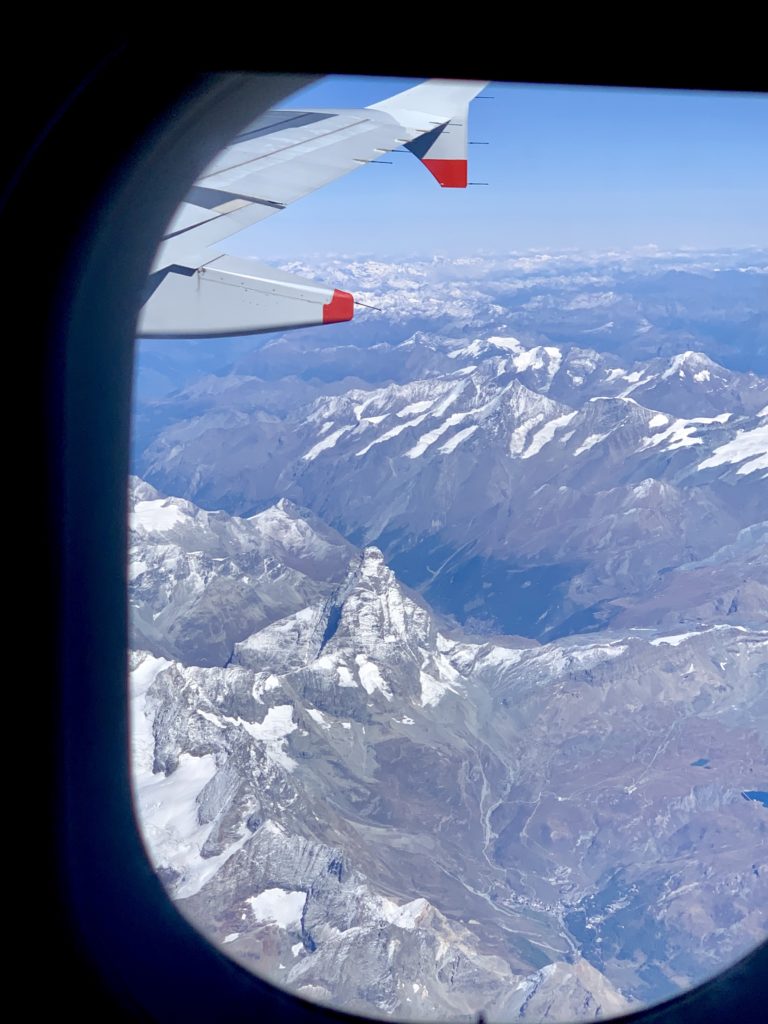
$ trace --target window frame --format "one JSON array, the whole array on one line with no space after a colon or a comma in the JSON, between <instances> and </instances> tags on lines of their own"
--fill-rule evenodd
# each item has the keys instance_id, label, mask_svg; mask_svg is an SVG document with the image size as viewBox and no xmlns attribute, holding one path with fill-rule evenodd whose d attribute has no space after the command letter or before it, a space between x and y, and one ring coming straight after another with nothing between
<instances>
[{"instance_id":1,"label":"window frame","mask_svg":"<svg viewBox=\"0 0 768 1024\"><path fill-rule=\"evenodd\" d=\"M139 299L156 243L176 204L210 158L244 123L315 77L277 74L294 63L290 47L272 48L270 57L189 53L170 61L160 48L119 43L95 55L79 50L73 62L80 70L49 91L48 104L33 108L38 136L21 135L26 146L4 208L7 273L12 274L14 303L22 306L31 343L29 359L39 390L32 417L43 460L28 493L37 495L37 520L29 520L28 536L38 547L41 577L55 581L38 606L45 641L38 650L36 702L42 739L43 795L33 806L36 829L27 833L43 845L33 862L35 894L44 905L42 949L57 961L55 968L42 960L39 969L46 979L54 972L62 987L36 993L35 1002L72 1008L84 1019L251 1022L257 1016L290 1021L348 1021L364 1019L302 1000L253 975L210 944L174 907L148 863L137 826L130 785L127 684L127 547L126 504L135 322ZM767 941L719 975L666 1002L620 1018L624 1021L660 1024L718 1024L758 1019L768 1000L768 945ZM501 60L428 60L415 43L405 63L385 57L364 70L370 73L504 78ZM340 46L317 63L336 72L361 73L360 57L344 60ZM521 74L521 80L579 80L546 71L541 78ZM225 69L252 67L257 60L264 75ZM29 212L37 206L40 225L33 231ZM671 85L660 71L655 85Z\"/></svg>"}]
</instances>

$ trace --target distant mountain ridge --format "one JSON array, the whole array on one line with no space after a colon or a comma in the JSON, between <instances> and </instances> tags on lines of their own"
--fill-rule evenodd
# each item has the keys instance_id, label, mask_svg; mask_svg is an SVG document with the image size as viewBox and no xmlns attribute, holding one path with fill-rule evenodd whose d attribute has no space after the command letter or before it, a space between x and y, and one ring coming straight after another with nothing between
<instances>
[{"instance_id":1,"label":"distant mountain ridge","mask_svg":"<svg viewBox=\"0 0 768 1024\"><path fill-rule=\"evenodd\" d=\"M216 389L211 410L167 428L145 453L148 475L159 487L235 513L261 508L284 496L313 511L356 544L377 543L409 586L422 590L434 607L474 630L521 633L545 639L602 625L659 584L659 573L708 557L743 530L764 520L768 489L768 382L752 374L734 374L694 351L640 365L628 372L591 349L527 348L512 337L493 337L443 349L447 370L404 383L369 389L354 388L287 409L282 416L249 399L247 384L226 388L226 406L219 407ZM521 585L531 590L521 603Z\"/></svg>"},{"instance_id":2,"label":"distant mountain ridge","mask_svg":"<svg viewBox=\"0 0 768 1024\"><path fill-rule=\"evenodd\" d=\"M620 253L503 253L451 259L414 257L397 260L342 256L284 263L283 269L352 291L361 302L352 324L326 327L322 332L298 331L281 336L203 341L145 341L139 345L137 391L140 407L182 389L207 374L259 377L272 383L292 375L311 388L355 375L368 385L390 380L402 382L404 368L411 378L421 375L417 365L426 353L417 351L408 358L399 346L417 334L454 341L494 335L512 335L528 346L591 347L626 364L660 356L668 358L688 350L701 351L728 368L768 375L768 293L765 287L768 249L754 249L708 252L646 250Z\"/></svg>"}]
</instances>

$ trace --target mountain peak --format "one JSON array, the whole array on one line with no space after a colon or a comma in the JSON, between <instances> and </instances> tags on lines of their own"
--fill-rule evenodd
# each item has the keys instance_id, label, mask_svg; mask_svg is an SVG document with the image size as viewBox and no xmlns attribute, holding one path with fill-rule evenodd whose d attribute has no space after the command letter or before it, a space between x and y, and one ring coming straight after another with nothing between
<instances>
[{"instance_id":1,"label":"mountain peak","mask_svg":"<svg viewBox=\"0 0 768 1024\"><path fill-rule=\"evenodd\" d=\"M366 546L362 552L361 563L364 567L367 566L372 567L386 564L381 550L375 546Z\"/></svg>"},{"instance_id":2,"label":"mountain peak","mask_svg":"<svg viewBox=\"0 0 768 1024\"><path fill-rule=\"evenodd\" d=\"M352 637L355 645L374 657L389 649L390 656L405 645L414 647L425 642L433 630L430 614L407 596L394 573L385 562L383 554L377 547L369 546L350 562L348 577L337 588L326 605L330 630L326 630L326 642L332 635L337 643L347 644Z\"/></svg>"},{"instance_id":3,"label":"mountain peak","mask_svg":"<svg viewBox=\"0 0 768 1024\"><path fill-rule=\"evenodd\" d=\"M584 408L583 412L586 419L608 423L616 423L628 420L642 420L643 424L653 418L655 412L647 409L629 396L597 396L589 399Z\"/></svg>"},{"instance_id":4,"label":"mountain peak","mask_svg":"<svg viewBox=\"0 0 768 1024\"><path fill-rule=\"evenodd\" d=\"M668 379L675 375L683 377L687 371L694 374L694 379L699 380L699 374L709 374L711 370L723 370L719 365L702 352L689 350L674 356L670 359L668 367L662 374L662 379ZM701 378L707 380L708 376Z\"/></svg>"},{"instance_id":5,"label":"mountain peak","mask_svg":"<svg viewBox=\"0 0 768 1024\"><path fill-rule=\"evenodd\" d=\"M137 502L154 501L165 497L163 494L142 478L138 476L130 475L128 481L128 496L129 504L132 509Z\"/></svg>"},{"instance_id":6,"label":"mountain peak","mask_svg":"<svg viewBox=\"0 0 768 1024\"><path fill-rule=\"evenodd\" d=\"M342 600L346 600L347 595L358 588L379 594L391 589L399 589L399 585L394 573L387 565L382 551L377 546L367 546L356 556L351 559L346 580L340 585L339 593L344 595Z\"/></svg>"},{"instance_id":7,"label":"mountain peak","mask_svg":"<svg viewBox=\"0 0 768 1024\"><path fill-rule=\"evenodd\" d=\"M281 497L275 504L275 508L286 515L292 518L301 517L300 509L291 500L284 497Z\"/></svg>"}]
</instances>

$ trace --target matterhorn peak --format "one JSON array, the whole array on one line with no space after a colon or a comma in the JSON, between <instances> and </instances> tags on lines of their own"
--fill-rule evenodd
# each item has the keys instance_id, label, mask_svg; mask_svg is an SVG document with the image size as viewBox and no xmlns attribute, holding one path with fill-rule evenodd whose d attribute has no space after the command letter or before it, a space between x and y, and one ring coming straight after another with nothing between
<instances>
[{"instance_id":1,"label":"matterhorn peak","mask_svg":"<svg viewBox=\"0 0 768 1024\"><path fill-rule=\"evenodd\" d=\"M360 559L360 567L363 573L374 572L378 575L382 567L386 568L384 556L381 550L374 546L369 546L363 549Z\"/></svg>"},{"instance_id":2,"label":"matterhorn peak","mask_svg":"<svg viewBox=\"0 0 768 1024\"><path fill-rule=\"evenodd\" d=\"M367 546L350 559L346 578L339 586L337 593L344 601L348 594L357 589L372 590L378 593L391 588L397 588L398 584L395 575L387 565L382 552L377 546ZM337 604L340 599L337 595Z\"/></svg>"},{"instance_id":3,"label":"matterhorn peak","mask_svg":"<svg viewBox=\"0 0 768 1024\"><path fill-rule=\"evenodd\" d=\"M403 590L393 571L387 566L381 549L370 545L351 561L348 575L329 600L326 607L329 622L333 624L332 633L338 640L354 637L357 645L373 654L391 646L400 647L404 642L416 645L425 641L432 631L429 613L410 599ZM331 638L326 630L326 642Z\"/></svg>"},{"instance_id":4,"label":"matterhorn peak","mask_svg":"<svg viewBox=\"0 0 768 1024\"><path fill-rule=\"evenodd\" d=\"M352 595L357 595L357 599L373 596L377 597L391 589L398 589L398 584L393 572L386 564L383 554L380 549L374 546L369 546L356 553L349 562L347 575L337 588L330 603L340 609Z\"/></svg>"}]
</instances>

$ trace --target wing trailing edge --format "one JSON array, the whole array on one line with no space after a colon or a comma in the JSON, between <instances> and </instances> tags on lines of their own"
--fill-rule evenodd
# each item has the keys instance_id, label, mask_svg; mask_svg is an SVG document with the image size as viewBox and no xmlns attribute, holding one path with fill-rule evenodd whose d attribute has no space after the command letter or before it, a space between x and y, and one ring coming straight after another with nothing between
<instances>
[{"instance_id":1,"label":"wing trailing edge","mask_svg":"<svg viewBox=\"0 0 768 1024\"><path fill-rule=\"evenodd\" d=\"M225 256L195 270L176 265L155 273L150 280L152 295L144 306L139 323L139 334L146 337L167 338L219 337L270 332L348 321L354 316L354 298L349 292L324 286L255 261Z\"/></svg>"}]
</instances>

